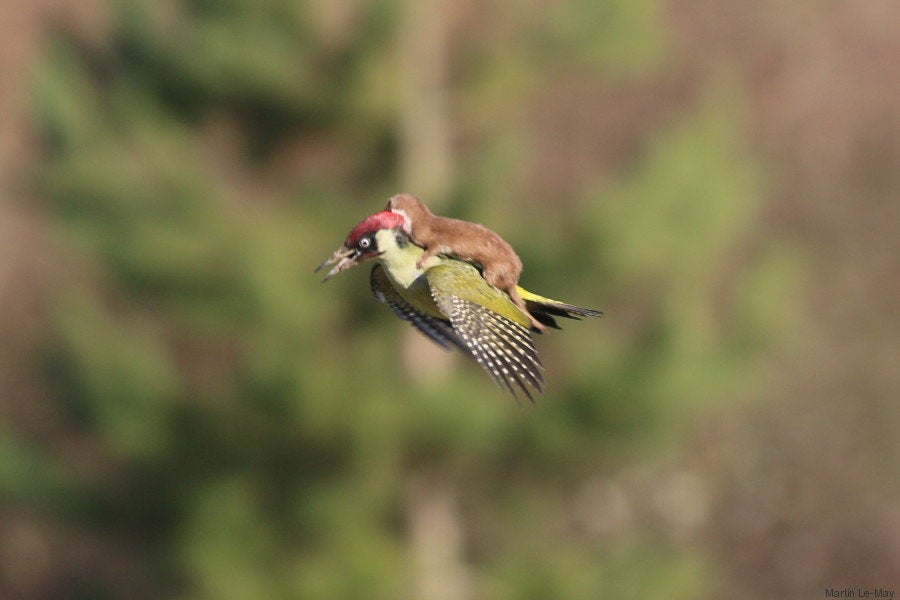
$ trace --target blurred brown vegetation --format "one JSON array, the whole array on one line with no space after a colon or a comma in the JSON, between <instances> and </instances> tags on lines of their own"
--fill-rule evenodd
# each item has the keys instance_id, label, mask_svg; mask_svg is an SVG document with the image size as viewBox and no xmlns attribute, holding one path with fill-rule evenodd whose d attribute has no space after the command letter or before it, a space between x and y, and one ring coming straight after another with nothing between
<instances>
[{"instance_id":1,"label":"blurred brown vegetation","mask_svg":"<svg viewBox=\"0 0 900 600\"><path fill-rule=\"evenodd\" d=\"M616 2L595 14L589 2L501 4L431 0L414 6L357 2L268 3L278 16L302 4L306 18L293 41L312 57L289 83L269 63L252 66L257 47L215 53L202 38L177 46L205 3L82 3L49 0L0 4L0 568L0 598L60 598L551 598L630 597L820 598L825 587L900 585L900 235L900 28L900 4L887 0L854 3L682 0L640 3L652 17L634 16ZM416 190L446 212L484 221L510 237L524 257L529 288L606 310L606 323L576 323L538 342L552 383L573 414L510 410L463 367L430 374L443 382L465 376L454 393L485 396L457 403L416 377L420 340L405 339L408 374L373 380L396 389L372 393L364 381L404 355L390 315L368 297L361 273L334 287L311 287L308 271L339 243L350 226L398 189ZM662 217L625 205L668 192L670 158L718 136L720 122L742 162L714 190L757 197L760 209L735 209L710 276L709 297L684 343L730 329L742 294L766 310L765 326L748 325L714 357L739 385L699 384L679 378L679 363L644 383L673 400L602 412L614 391L640 387L652 365L595 377L593 360L626 363L627 348L649 346L669 282L638 265L680 207ZM149 180L140 197L187 189L147 210L147 231L125 222L118 241L115 210L92 217L92 188L74 176L104 163L135 171L110 189L123 198ZM70 133L56 115L94 107L96 128L152 113L134 139L97 152L80 165L97 133ZM135 398L173 397L122 431L104 422L114 418L82 397L129 397L133 380L147 385ZM301 519L289 481L302 471L317 490ZM133 258L130 242L186 249L177 259ZM746 277L761 258L772 255L787 286ZM644 37L637 50L614 35L597 41L619 19ZM386 479L369 478L340 449L369 454ZM327 474L335 469L363 482L350 497ZM231 86L229 67L259 76L249 87ZM368 494L380 499L372 512L340 508ZM224 62L221 70L184 59L189 50ZM724 158L698 151L715 182ZM330 376L293 382L280 373L305 369ZM288 17L254 23L262 29L295 26ZM671 251L691 246L691 234L673 233ZM119 95L137 98L135 112L115 109ZM159 91L160 103L140 103L144 85ZM291 395L320 398L322 407L283 400ZM578 429L579 410L604 427ZM397 395L389 416L370 406ZM556 436L583 436L584 444L559 445ZM341 535L359 535L372 543L361 548ZM605 289L595 303L579 292ZM454 422L456 411L483 411ZM316 523L345 522L346 532ZM701 159L683 170L704 173Z\"/></svg>"}]
</instances>

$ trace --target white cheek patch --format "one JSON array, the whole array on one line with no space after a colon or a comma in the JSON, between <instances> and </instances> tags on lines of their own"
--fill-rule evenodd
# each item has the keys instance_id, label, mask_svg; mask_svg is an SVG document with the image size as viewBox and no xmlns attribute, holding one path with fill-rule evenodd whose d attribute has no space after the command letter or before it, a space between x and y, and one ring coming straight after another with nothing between
<instances>
[{"instance_id":1,"label":"white cheek patch","mask_svg":"<svg viewBox=\"0 0 900 600\"><path fill-rule=\"evenodd\" d=\"M407 234L411 234L411 220L405 211L401 209L391 209L391 213L392 212L399 215L403 218L403 229Z\"/></svg>"}]
</instances>

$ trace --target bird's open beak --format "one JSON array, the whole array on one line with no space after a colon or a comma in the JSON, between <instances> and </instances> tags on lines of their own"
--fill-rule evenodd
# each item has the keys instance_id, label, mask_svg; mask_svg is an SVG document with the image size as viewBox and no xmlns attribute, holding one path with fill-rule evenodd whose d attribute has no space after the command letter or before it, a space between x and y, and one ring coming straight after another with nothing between
<instances>
[{"instance_id":1,"label":"bird's open beak","mask_svg":"<svg viewBox=\"0 0 900 600\"><path fill-rule=\"evenodd\" d=\"M337 250L326 260L313 271L318 272L327 266L334 265L328 272L323 280L326 281L338 273L359 263L360 255L359 251L355 249L350 249L345 246L343 246Z\"/></svg>"}]
</instances>

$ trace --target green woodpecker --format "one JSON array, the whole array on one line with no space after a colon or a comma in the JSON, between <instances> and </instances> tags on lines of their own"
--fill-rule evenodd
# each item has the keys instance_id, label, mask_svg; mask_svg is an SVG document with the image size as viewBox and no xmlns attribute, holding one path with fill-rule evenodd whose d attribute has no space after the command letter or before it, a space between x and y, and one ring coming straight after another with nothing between
<instances>
[{"instance_id":1,"label":"green woodpecker","mask_svg":"<svg viewBox=\"0 0 900 600\"><path fill-rule=\"evenodd\" d=\"M378 259L370 275L370 286L377 300L387 304L398 317L409 322L429 338L446 349L456 348L474 359L501 388L506 387L515 397L517 388L533 401L531 389L541 392L543 384L542 366L530 334L532 319L513 302L509 295L488 283L477 268L468 262L440 255L433 255L418 263L426 251L411 242L404 228L404 216L387 210L370 215L350 232L343 246L315 270L333 265L325 279L368 259ZM532 316L544 325L558 329L554 316L576 319L582 316L601 316L601 312L545 298L517 286L517 291Z\"/></svg>"},{"instance_id":2,"label":"green woodpecker","mask_svg":"<svg viewBox=\"0 0 900 600\"><path fill-rule=\"evenodd\" d=\"M510 245L496 233L480 224L434 215L419 198L407 193L392 195L385 208L400 215L404 218L403 228L413 242L424 249L425 253L418 259L417 266L421 266L431 257L440 253L452 255L463 260L480 264L482 277L491 285L506 293L518 308L530 318L532 328L541 332L545 331L545 326L531 314L524 301L517 292L517 286L522 270L522 262Z\"/></svg>"}]
</instances>

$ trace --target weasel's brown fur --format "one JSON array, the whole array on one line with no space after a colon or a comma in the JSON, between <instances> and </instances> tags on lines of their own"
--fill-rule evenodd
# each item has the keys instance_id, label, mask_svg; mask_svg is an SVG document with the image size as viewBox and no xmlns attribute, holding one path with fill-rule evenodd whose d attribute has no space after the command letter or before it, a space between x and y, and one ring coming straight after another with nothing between
<instances>
[{"instance_id":1,"label":"weasel's brown fur","mask_svg":"<svg viewBox=\"0 0 900 600\"><path fill-rule=\"evenodd\" d=\"M529 317L533 327L542 332L546 328L531 315L516 288L522 269L522 262L510 245L494 232L479 224L435 215L416 197L410 194L399 194L390 198L385 209L406 215L404 228L414 243L424 248L425 252L416 264L419 268L430 258L441 253L451 254L461 259L482 264L482 276L490 284L506 293L521 311Z\"/></svg>"}]
</instances>

